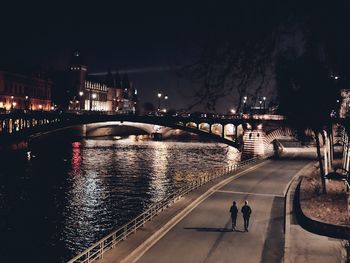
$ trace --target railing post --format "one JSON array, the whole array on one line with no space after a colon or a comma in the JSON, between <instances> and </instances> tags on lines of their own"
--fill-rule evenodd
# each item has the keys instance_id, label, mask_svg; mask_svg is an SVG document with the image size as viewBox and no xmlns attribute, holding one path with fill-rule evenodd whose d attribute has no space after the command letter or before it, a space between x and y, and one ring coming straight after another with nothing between
<instances>
[{"instance_id":1,"label":"railing post","mask_svg":"<svg viewBox=\"0 0 350 263\"><path fill-rule=\"evenodd\" d=\"M113 234L112 239L112 248L116 245L117 241L116 243L116 234L117 233Z\"/></svg>"},{"instance_id":2,"label":"railing post","mask_svg":"<svg viewBox=\"0 0 350 263\"><path fill-rule=\"evenodd\" d=\"M104 241L100 243L100 258L103 259L103 258L104 250L103 252L104 245Z\"/></svg>"},{"instance_id":3,"label":"railing post","mask_svg":"<svg viewBox=\"0 0 350 263\"><path fill-rule=\"evenodd\" d=\"M126 240L127 236L127 226L124 227L123 236L123 240Z\"/></svg>"}]
</instances>

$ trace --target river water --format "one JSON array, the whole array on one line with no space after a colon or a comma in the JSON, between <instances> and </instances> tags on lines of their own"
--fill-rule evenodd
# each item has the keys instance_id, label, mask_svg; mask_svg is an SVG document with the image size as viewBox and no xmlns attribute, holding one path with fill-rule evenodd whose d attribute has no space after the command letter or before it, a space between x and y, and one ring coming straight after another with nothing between
<instances>
[{"instance_id":1,"label":"river water","mask_svg":"<svg viewBox=\"0 0 350 263\"><path fill-rule=\"evenodd\" d=\"M65 262L101 238L130 220L153 204L161 200L175 190L194 180L204 172L236 163L240 156L234 148L221 144L197 141L145 141L143 136L131 136L123 138L85 139L67 131L46 136L31 143L28 149L5 153L1 155L0 187L0 262L37 262Z\"/></svg>"}]
</instances>

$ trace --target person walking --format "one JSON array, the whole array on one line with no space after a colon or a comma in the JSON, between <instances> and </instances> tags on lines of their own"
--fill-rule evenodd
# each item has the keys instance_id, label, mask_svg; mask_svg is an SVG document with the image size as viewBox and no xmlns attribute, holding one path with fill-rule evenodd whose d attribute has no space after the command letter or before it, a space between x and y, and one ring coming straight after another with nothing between
<instances>
[{"instance_id":1,"label":"person walking","mask_svg":"<svg viewBox=\"0 0 350 263\"><path fill-rule=\"evenodd\" d=\"M249 205L248 206L248 201L246 200L244 205L241 209L242 215L243 213L244 227L245 231L248 232L249 222L250 216L252 212L252 211Z\"/></svg>"},{"instance_id":2,"label":"person walking","mask_svg":"<svg viewBox=\"0 0 350 263\"><path fill-rule=\"evenodd\" d=\"M232 231L234 231L236 226L236 222L238 211L238 207L237 209L236 203L234 200L233 203L231 207L230 206L230 211L232 223Z\"/></svg>"}]
</instances>

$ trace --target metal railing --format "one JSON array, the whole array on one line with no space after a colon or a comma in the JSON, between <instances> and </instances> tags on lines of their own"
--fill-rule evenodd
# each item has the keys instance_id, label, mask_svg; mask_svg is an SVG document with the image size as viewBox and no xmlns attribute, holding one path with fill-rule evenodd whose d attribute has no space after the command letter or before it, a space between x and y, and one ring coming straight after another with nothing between
<instances>
[{"instance_id":1,"label":"metal railing","mask_svg":"<svg viewBox=\"0 0 350 263\"><path fill-rule=\"evenodd\" d=\"M98 259L102 259L105 252L115 247L120 242L126 239L130 235L136 232L136 230L144 226L145 222L151 221L153 217L172 205L183 196L203 185L213 180L238 170L243 167L270 157L270 155L266 155L249 159L228 167L224 168L221 170L206 174L207 175L201 177L185 186L175 191L165 199L155 204L132 220L97 242L77 256L67 262L70 263L88 263Z\"/></svg>"}]
</instances>

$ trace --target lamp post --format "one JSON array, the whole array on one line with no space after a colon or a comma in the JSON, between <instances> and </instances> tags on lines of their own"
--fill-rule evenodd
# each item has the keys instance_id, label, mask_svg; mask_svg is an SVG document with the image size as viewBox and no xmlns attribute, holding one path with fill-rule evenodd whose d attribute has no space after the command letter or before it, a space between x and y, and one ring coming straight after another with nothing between
<instances>
[{"instance_id":1,"label":"lamp post","mask_svg":"<svg viewBox=\"0 0 350 263\"><path fill-rule=\"evenodd\" d=\"M27 96L25 96L25 109L26 111L29 110L29 102L28 101L29 97Z\"/></svg>"},{"instance_id":2,"label":"lamp post","mask_svg":"<svg viewBox=\"0 0 350 263\"><path fill-rule=\"evenodd\" d=\"M83 100L84 91L83 93L83 91L79 91L79 98L80 96L79 103L79 107L80 109L84 109L85 108L85 104Z\"/></svg>"},{"instance_id":3,"label":"lamp post","mask_svg":"<svg viewBox=\"0 0 350 263\"><path fill-rule=\"evenodd\" d=\"M168 98L170 98L166 95L164 96L165 102L165 109L168 110L167 107L168 109Z\"/></svg>"},{"instance_id":4,"label":"lamp post","mask_svg":"<svg viewBox=\"0 0 350 263\"><path fill-rule=\"evenodd\" d=\"M245 113L246 109L247 96L244 96L243 101L243 113Z\"/></svg>"},{"instance_id":5,"label":"lamp post","mask_svg":"<svg viewBox=\"0 0 350 263\"><path fill-rule=\"evenodd\" d=\"M259 102L260 106L259 107L261 111L262 108L262 101L260 100Z\"/></svg>"},{"instance_id":6,"label":"lamp post","mask_svg":"<svg viewBox=\"0 0 350 263\"><path fill-rule=\"evenodd\" d=\"M11 111L13 109L14 105L13 106L14 101L12 100L14 100L14 96L11 96Z\"/></svg>"},{"instance_id":7,"label":"lamp post","mask_svg":"<svg viewBox=\"0 0 350 263\"><path fill-rule=\"evenodd\" d=\"M263 105L265 111L266 108L266 97L264 95L263 99L263 103L265 103Z\"/></svg>"},{"instance_id":8,"label":"lamp post","mask_svg":"<svg viewBox=\"0 0 350 263\"><path fill-rule=\"evenodd\" d=\"M160 110L160 100L162 96L162 94L158 92L157 97L158 95L158 113Z\"/></svg>"}]
</instances>

